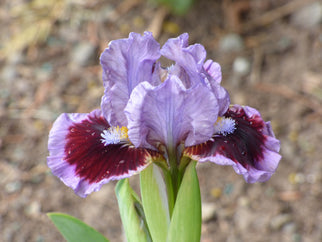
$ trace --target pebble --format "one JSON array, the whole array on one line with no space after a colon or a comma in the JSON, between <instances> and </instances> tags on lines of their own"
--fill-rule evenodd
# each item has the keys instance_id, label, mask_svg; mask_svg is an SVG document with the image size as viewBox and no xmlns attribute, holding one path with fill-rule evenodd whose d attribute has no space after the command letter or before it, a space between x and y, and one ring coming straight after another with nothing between
<instances>
[{"instance_id":1,"label":"pebble","mask_svg":"<svg viewBox=\"0 0 322 242\"><path fill-rule=\"evenodd\" d=\"M224 190L224 194L226 195L230 195L234 190L234 185L229 183L225 185Z\"/></svg>"},{"instance_id":2,"label":"pebble","mask_svg":"<svg viewBox=\"0 0 322 242\"><path fill-rule=\"evenodd\" d=\"M317 1L304 7L298 11L294 13L291 17L291 22L295 25L304 28L308 29L313 28L317 26L321 23L322 19L322 4Z\"/></svg>"},{"instance_id":3,"label":"pebble","mask_svg":"<svg viewBox=\"0 0 322 242\"><path fill-rule=\"evenodd\" d=\"M17 69L15 65L7 65L3 67L1 74L1 79L8 83L13 81L14 80L18 77L18 74Z\"/></svg>"},{"instance_id":4,"label":"pebble","mask_svg":"<svg viewBox=\"0 0 322 242\"><path fill-rule=\"evenodd\" d=\"M254 221L255 217L255 214L249 209L245 207L239 207L236 211L234 215L234 223L236 227L237 228L241 231L247 231L247 230L251 225Z\"/></svg>"},{"instance_id":5,"label":"pebble","mask_svg":"<svg viewBox=\"0 0 322 242\"><path fill-rule=\"evenodd\" d=\"M244 49L244 43L242 38L240 35L233 33L225 35L223 38L220 39L219 44L219 50L225 52L236 52L240 51Z\"/></svg>"},{"instance_id":6,"label":"pebble","mask_svg":"<svg viewBox=\"0 0 322 242\"><path fill-rule=\"evenodd\" d=\"M216 198L220 198L222 195L222 190L219 188L215 188L211 189L211 192L210 192L213 197Z\"/></svg>"},{"instance_id":7,"label":"pebble","mask_svg":"<svg viewBox=\"0 0 322 242\"><path fill-rule=\"evenodd\" d=\"M25 209L25 214L30 216L35 217L39 215L41 211L41 204L37 201L32 201Z\"/></svg>"},{"instance_id":8,"label":"pebble","mask_svg":"<svg viewBox=\"0 0 322 242\"><path fill-rule=\"evenodd\" d=\"M290 222L290 223L285 224L283 227L282 231L285 233L292 234L296 233L297 227L297 226L294 222Z\"/></svg>"},{"instance_id":9,"label":"pebble","mask_svg":"<svg viewBox=\"0 0 322 242\"><path fill-rule=\"evenodd\" d=\"M10 182L5 185L5 189L7 193L13 193L19 191L21 189L22 185L20 181L12 181L14 182Z\"/></svg>"},{"instance_id":10,"label":"pebble","mask_svg":"<svg viewBox=\"0 0 322 242\"><path fill-rule=\"evenodd\" d=\"M202 221L205 222L209 221L215 218L217 210L217 209L214 203L202 203Z\"/></svg>"},{"instance_id":11,"label":"pebble","mask_svg":"<svg viewBox=\"0 0 322 242\"><path fill-rule=\"evenodd\" d=\"M96 46L90 43L80 43L73 49L71 59L72 62L75 63L80 66L86 66L91 64L94 60L95 57L96 59Z\"/></svg>"},{"instance_id":12,"label":"pebble","mask_svg":"<svg viewBox=\"0 0 322 242\"><path fill-rule=\"evenodd\" d=\"M290 214L280 214L276 216L271 219L270 226L273 230L278 230L280 229L285 225L290 222L291 222L292 218Z\"/></svg>"},{"instance_id":13,"label":"pebble","mask_svg":"<svg viewBox=\"0 0 322 242\"><path fill-rule=\"evenodd\" d=\"M238 57L234 60L233 65L233 70L236 74L240 76L244 76L248 74L249 74L251 66L251 65L248 59L244 57Z\"/></svg>"}]
</instances>

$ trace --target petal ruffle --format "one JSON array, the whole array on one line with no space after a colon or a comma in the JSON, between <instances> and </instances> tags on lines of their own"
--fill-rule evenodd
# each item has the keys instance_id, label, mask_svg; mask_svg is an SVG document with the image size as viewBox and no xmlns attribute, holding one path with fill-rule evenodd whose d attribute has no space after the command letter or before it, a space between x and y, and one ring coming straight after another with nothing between
<instances>
[{"instance_id":1,"label":"petal ruffle","mask_svg":"<svg viewBox=\"0 0 322 242\"><path fill-rule=\"evenodd\" d=\"M217 101L211 90L200 84L192 88L186 89L177 76L169 75L167 79L158 87L154 87L146 82L139 85L134 89L128 104L124 110L128 119L129 138L136 147L145 147L149 148L153 147L157 149L159 144L169 147L173 149L182 142L187 146L193 145L204 142L210 138L214 129L213 124L217 118L218 110Z\"/></svg>"},{"instance_id":2,"label":"petal ruffle","mask_svg":"<svg viewBox=\"0 0 322 242\"><path fill-rule=\"evenodd\" d=\"M188 88L193 85L200 82L202 80L200 75L199 75L202 69L204 61L206 57L206 51L202 45L198 44L190 45L190 47L188 43L189 35L185 33L175 38L169 39L164 45L161 49L161 54L167 58L176 62L176 66L172 67L170 70L170 74L177 75L181 79L184 84L186 88Z\"/></svg>"},{"instance_id":3,"label":"petal ruffle","mask_svg":"<svg viewBox=\"0 0 322 242\"><path fill-rule=\"evenodd\" d=\"M199 44L189 45L188 42L189 35L185 33L176 38L170 39L165 43L160 52L164 56L176 62L176 65L169 69L170 74L177 75L182 81L187 88L188 88L199 83L202 83L211 89L216 97L218 101L219 111L219 115L223 115L227 110L229 106L230 102L229 94L220 84L222 75L221 73L221 69L219 64L210 60L205 61L206 57L206 51L204 47Z\"/></svg>"},{"instance_id":4,"label":"petal ruffle","mask_svg":"<svg viewBox=\"0 0 322 242\"><path fill-rule=\"evenodd\" d=\"M53 174L60 178L65 184L73 189L77 195L84 197L94 191L98 191L102 185L112 180L117 180L128 177L143 170L153 159L160 155L154 151L141 148L136 148L124 143L105 145L102 141L102 132L110 127L100 110L95 110L89 114L63 114L59 116L53 125L49 135L48 148L50 153L47 159L48 166L51 168Z\"/></svg>"},{"instance_id":5,"label":"petal ruffle","mask_svg":"<svg viewBox=\"0 0 322 242\"><path fill-rule=\"evenodd\" d=\"M236 172L243 175L246 181L250 183L267 181L275 171L282 156L278 155L280 144L272 132L269 122L264 122L261 117L258 111L250 107L242 107L238 105L234 105L228 109L224 117L233 119L236 125L236 129L233 133L225 135L216 134L208 141L202 144L186 148L184 152L185 155L201 162L210 161L222 165L232 165Z\"/></svg>"},{"instance_id":6,"label":"petal ruffle","mask_svg":"<svg viewBox=\"0 0 322 242\"><path fill-rule=\"evenodd\" d=\"M143 36L137 33L130 33L129 38L111 41L108 47L101 55L100 59L103 70L103 81L105 89L105 92L101 102L103 114L110 124L114 126L127 126L127 121L123 112L132 91L140 82L147 81L151 83L160 83L160 79L158 74L160 66L155 63L160 56L160 46L149 32L145 32Z\"/></svg>"},{"instance_id":7,"label":"petal ruffle","mask_svg":"<svg viewBox=\"0 0 322 242\"><path fill-rule=\"evenodd\" d=\"M217 98L219 107L219 116L222 116L227 110L230 104L230 99L228 91L220 85L222 76L221 69L220 65L212 60L208 60L204 63L203 68L206 77L205 82L209 85L211 89L214 93Z\"/></svg>"}]
</instances>

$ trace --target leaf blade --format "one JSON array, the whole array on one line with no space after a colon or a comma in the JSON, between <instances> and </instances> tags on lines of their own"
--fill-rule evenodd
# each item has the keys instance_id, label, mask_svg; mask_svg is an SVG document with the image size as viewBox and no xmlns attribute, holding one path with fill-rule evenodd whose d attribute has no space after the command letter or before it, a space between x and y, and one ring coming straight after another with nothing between
<instances>
[{"instance_id":1,"label":"leaf blade","mask_svg":"<svg viewBox=\"0 0 322 242\"><path fill-rule=\"evenodd\" d=\"M187 241L194 242L199 242L201 234L201 205L200 188L195 166L196 166L196 162L192 160L187 167L180 186L172 216L170 224L169 231L167 239L168 242L183 242Z\"/></svg>"},{"instance_id":2,"label":"leaf blade","mask_svg":"<svg viewBox=\"0 0 322 242\"><path fill-rule=\"evenodd\" d=\"M67 214L59 213L48 213L47 215L51 220L57 228L59 231L68 242L84 242L91 241L104 242L108 242L108 240L100 233L93 228L76 218Z\"/></svg>"},{"instance_id":3,"label":"leaf blade","mask_svg":"<svg viewBox=\"0 0 322 242\"><path fill-rule=\"evenodd\" d=\"M130 186L128 179L121 179L117 184L115 190L119 206L119 210L122 222L126 237L128 242L141 242L149 241L149 233L146 229L144 225L144 219L139 217L137 208L136 207L141 205L137 195L134 191Z\"/></svg>"},{"instance_id":4,"label":"leaf blade","mask_svg":"<svg viewBox=\"0 0 322 242\"><path fill-rule=\"evenodd\" d=\"M156 165L152 164L140 173L140 180L141 194L143 207L145 214L151 237L154 242L162 242L166 241L170 219L166 187L160 171Z\"/></svg>"}]
</instances>

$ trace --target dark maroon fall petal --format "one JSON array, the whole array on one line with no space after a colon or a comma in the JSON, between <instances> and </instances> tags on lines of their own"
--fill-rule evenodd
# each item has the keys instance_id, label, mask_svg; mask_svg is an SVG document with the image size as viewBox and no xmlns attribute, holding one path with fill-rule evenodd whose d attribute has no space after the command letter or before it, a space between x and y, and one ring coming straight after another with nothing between
<instances>
[{"instance_id":1,"label":"dark maroon fall petal","mask_svg":"<svg viewBox=\"0 0 322 242\"><path fill-rule=\"evenodd\" d=\"M248 172L256 173L256 170L260 170L260 174L251 174L251 176L260 179L268 178L275 170L281 157L275 152L279 150L279 143L273 136L269 136L268 132L267 132L269 124L264 122L259 114L256 110L249 107L243 107L236 105L229 108L223 117L233 119L235 122L235 129L233 133L225 135L219 134L214 134L211 140L195 146L188 147L184 150L185 155L202 162L209 160L222 165L233 165L238 174L243 174ZM251 177L246 179L253 181ZM266 172L270 174L263 174Z\"/></svg>"},{"instance_id":2,"label":"dark maroon fall petal","mask_svg":"<svg viewBox=\"0 0 322 242\"><path fill-rule=\"evenodd\" d=\"M127 143L111 144L106 146L102 143L102 139L101 135L103 131L110 127L105 119L102 116L98 118L91 117L82 121L81 123L75 123L69 127L69 131L66 137L65 154L64 159L71 165L76 165L75 174L91 183L97 183L104 179L115 179L119 177L121 178L125 175L137 170L138 167L144 166L150 161L152 156L156 156L159 154L154 151L141 148L135 148Z\"/></svg>"},{"instance_id":3,"label":"dark maroon fall petal","mask_svg":"<svg viewBox=\"0 0 322 242\"><path fill-rule=\"evenodd\" d=\"M73 189L78 196L85 197L94 191L98 191L102 185L107 183L112 180L118 180L129 177L141 171L153 161L162 159L161 155L156 151L140 148L134 148L129 142L125 140L115 144L104 145L102 136L102 132L110 127L102 114L101 110L95 110L89 114L65 113L60 115L54 123L49 135L48 145L49 155L47 158L47 163L53 174L61 179L65 184Z\"/></svg>"}]
</instances>

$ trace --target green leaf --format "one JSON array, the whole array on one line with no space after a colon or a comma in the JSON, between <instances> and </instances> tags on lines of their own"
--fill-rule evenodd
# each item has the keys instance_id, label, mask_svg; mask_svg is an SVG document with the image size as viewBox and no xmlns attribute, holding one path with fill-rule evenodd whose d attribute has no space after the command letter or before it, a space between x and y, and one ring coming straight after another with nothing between
<instances>
[{"instance_id":1,"label":"green leaf","mask_svg":"<svg viewBox=\"0 0 322 242\"><path fill-rule=\"evenodd\" d=\"M184 14L189 10L192 5L194 1L195 0L153 0L158 3L163 4L171 9L172 12L179 15L183 15Z\"/></svg>"},{"instance_id":2,"label":"green leaf","mask_svg":"<svg viewBox=\"0 0 322 242\"><path fill-rule=\"evenodd\" d=\"M196 161L191 161L187 167L184 174L178 193L170 224L168 236L167 241L170 242L199 242L201 234L201 204L200 189L197 175L195 165L196 167Z\"/></svg>"},{"instance_id":3,"label":"green leaf","mask_svg":"<svg viewBox=\"0 0 322 242\"><path fill-rule=\"evenodd\" d=\"M144 215L142 210L142 206L137 195L134 191L130 186L128 179L121 179L117 184L115 190L118 202L120 214L122 222L126 236L128 242L140 242L151 241L148 229L146 228Z\"/></svg>"},{"instance_id":4,"label":"green leaf","mask_svg":"<svg viewBox=\"0 0 322 242\"><path fill-rule=\"evenodd\" d=\"M48 213L47 215L55 225L63 236L68 242L86 242L90 241L101 242L108 242L108 241L104 236L94 229L80 220L76 218L66 214L60 213Z\"/></svg>"},{"instance_id":5,"label":"green leaf","mask_svg":"<svg viewBox=\"0 0 322 242\"><path fill-rule=\"evenodd\" d=\"M168 203L166 187L162 176L159 168L154 164L152 164L140 173L140 182L142 202L145 215L151 236L152 240L155 242L162 242L166 241L170 219Z\"/></svg>"}]
</instances>

